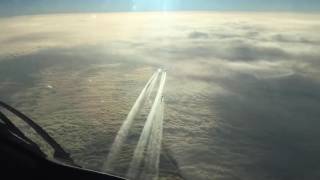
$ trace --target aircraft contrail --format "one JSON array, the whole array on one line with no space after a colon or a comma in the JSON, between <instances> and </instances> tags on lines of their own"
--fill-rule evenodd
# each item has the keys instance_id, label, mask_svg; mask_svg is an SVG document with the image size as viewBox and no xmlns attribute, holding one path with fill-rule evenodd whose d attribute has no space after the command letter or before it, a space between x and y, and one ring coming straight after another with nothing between
<instances>
[{"instance_id":1,"label":"aircraft contrail","mask_svg":"<svg viewBox=\"0 0 320 180\"><path fill-rule=\"evenodd\" d=\"M126 120L125 120L117 134L115 139L112 145L106 161L103 166L103 170L106 171L112 171L114 167L113 166L113 165L119 154L122 146L125 141L126 140L128 135L134 119L141 109L141 108L145 101L147 96L149 96L150 92L154 86L158 78L160 71L159 69L156 73L154 73L145 86L128 114Z\"/></svg>"},{"instance_id":2,"label":"aircraft contrail","mask_svg":"<svg viewBox=\"0 0 320 180\"><path fill-rule=\"evenodd\" d=\"M143 157L144 151L146 147L150 134L152 127L151 127L155 118L157 110L158 111L159 111L159 107L162 99L162 97L164 86L166 79L166 72L162 72L161 79L155 99L150 112L147 118L145 125L143 129L134 153L133 158L130 164L129 169L127 173L127 177L132 178L137 178Z\"/></svg>"},{"instance_id":3,"label":"aircraft contrail","mask_svg":"<svg viewBox=\"0 0 320 180\"><path fill-rule=\"evenodd\" d=\"M157 80L157 79L152 83L151 83L150 87L150 91L148 91L147 95L147 99L150 99L152 93ZM159 73L163 70L160 69L158 69L157 72Z\"/></svg>"},{"instance_id":4,"label":"aircraft contrail","mask_svg":"<svg viewBox=\"0 0 320 180\"><path fill-rule=\"evenodd\" d=\"M151 132L149 140L147 149L146 154L143 171L141 177L140 175L140 179L145 180L156 180L158 179L159 171L159 167L161 150L162 140L163 128L164 108L164 98L162 98L161 102L154 121L152 127L152 132Z\"/></svg>"}]
</instances>

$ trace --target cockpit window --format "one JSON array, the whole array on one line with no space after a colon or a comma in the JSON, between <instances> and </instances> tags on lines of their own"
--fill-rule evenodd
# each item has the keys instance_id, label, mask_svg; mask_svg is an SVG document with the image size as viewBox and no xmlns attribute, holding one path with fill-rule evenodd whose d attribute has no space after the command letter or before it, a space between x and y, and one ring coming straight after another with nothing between
<instances>
[{"instance_id":1,"label":"cockpit window","mask_svg":"<svg viewBox=\"0 0 320 180\"><path fill-rule=\"evenodd\" d=\"M46 131L70 156L76 164L84 168L113 174L130 179L202 180L207 179L311 180L320 178L320 120L320 20L320 0L285 0L281 1L239 0L82 0L75 1L69 0L11 0L0 1L0 100L19 110ZM7 113L10 120L34 142L49 159L54 159L54 149L26 124Z\"/></svg>"}]
</instances>

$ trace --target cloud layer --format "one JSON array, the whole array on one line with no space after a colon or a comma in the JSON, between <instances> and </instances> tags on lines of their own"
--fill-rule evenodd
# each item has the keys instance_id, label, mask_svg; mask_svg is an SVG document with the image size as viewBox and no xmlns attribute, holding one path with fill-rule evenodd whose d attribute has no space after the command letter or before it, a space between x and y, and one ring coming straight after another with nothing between
<instances>
[{"instance_id":1,"label":"cloud layer","mask_svg":"<svg viewBox=\"0 0 320 180\"><path fill-rule=\"evenodd\" d=\"M192 179L289 179L319 179L320 157L317 153L320 149L318 123L320 99L320 55L319 14L255 13L189 13L78 14L14 17L0 19L0 33L7 36L0 36L0 93L2 98L21 109L35 119L64 146L68 149L79 164L97 170L101 167L116 133L131 106L150 75L159 67L165 68L168 72L164 126L163 150L161 158L161 177ZM143 112L132 132L115 173L124 175L147 112Z\"/></svg>"}]
</instances>

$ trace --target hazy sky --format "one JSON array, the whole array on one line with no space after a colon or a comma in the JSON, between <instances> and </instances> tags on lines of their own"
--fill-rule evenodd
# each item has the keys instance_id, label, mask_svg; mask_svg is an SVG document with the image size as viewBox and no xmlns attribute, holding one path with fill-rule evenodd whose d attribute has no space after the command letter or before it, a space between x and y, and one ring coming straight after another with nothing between
<instances>
[{"instance_id":1,"label":"hazy sky","mask_svg":"<svg viewBox=\"0 0 320 180\"><path fill-rule=\"evenodd\" d=\"M56 1L48 0L0 0L0 16L5 16L29 14L55 13L64 12L99 12L122 11L159 11L166 10L213 10L248 11L316 11L320 10L320 1L316 0L267 0L269 1L261 0L54 0Z\"/></svg>"}]
</instances>

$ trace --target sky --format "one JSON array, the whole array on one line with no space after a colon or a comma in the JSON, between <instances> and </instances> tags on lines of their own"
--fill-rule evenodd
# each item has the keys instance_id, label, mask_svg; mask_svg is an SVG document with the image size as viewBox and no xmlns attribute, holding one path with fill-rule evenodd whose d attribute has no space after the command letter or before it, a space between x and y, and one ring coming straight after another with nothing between
<instances>
[{"instance_id":1,"label":"sky","mask_svg":"<svg viewBox=\"0 0 320 180\"><path fill-rule=\"evenodd\" d=\"M75 0L57 0L53 1L49 0L0 0L0 16L9 16L31 14L56 13L88 12L101 12L124 11L180 11L203 10L228 11L305 11L316 11L320 10L320 1L316 0L267 0L269 1L261 0L187 0L152 0L154 1L146 0Z\"/></svg>"}]
</instances>

